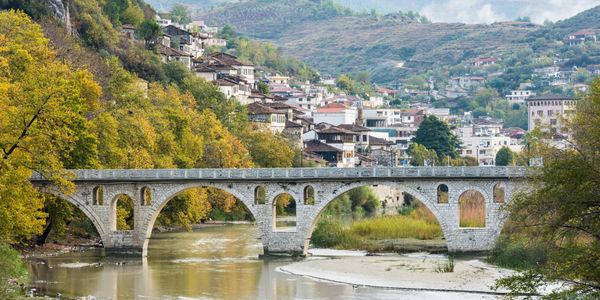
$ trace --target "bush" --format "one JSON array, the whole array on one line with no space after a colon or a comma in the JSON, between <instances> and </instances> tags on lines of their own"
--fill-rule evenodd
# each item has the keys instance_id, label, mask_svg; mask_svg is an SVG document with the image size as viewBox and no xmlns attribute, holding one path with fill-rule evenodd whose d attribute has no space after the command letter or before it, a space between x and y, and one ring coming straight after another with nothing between
<instances>
[{"instance_id":1,"label":"bush","mask_svg":"<svg viewBox=\"0 0 600 300\"><path fill-rule=\"evenodd\" d=\"M535 240L530 237L523 235L502 236L496 243L494 247L491 251L488 257L489 262L502 267L520 270L524 270L543 264L547 258L543 246L536 243Z\"/></svg>"},{"instance_id":2,"label":"bush","mask_svg":"<svg viewBox=\"0 0 600 300\"><path fill-rule=\"evenodd\" d=\"M319 221L312 235L311 240L313 246L327 248L357 248L361 243L360 239L352 235L348 229L344 225L342 221L338 219L328 218L324 218Z\"/></svg>"},{"instance_id":3,"label":"bush","mask_svg":"<svg viewBox=\"0 0 600 300\"><path fill-rule=\"evenodd\" d=\"M22 286L26 283L27 277L27 272L25 266L20 258L19 253L7 244L0 243L0 299L14 299L23 293Z\"/></svg>"}]
</instances>

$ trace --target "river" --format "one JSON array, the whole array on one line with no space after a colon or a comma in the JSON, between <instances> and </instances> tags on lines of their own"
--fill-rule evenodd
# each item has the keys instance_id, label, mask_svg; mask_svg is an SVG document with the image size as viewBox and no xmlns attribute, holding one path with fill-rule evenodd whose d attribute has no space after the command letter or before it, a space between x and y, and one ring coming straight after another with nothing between
<instances>
[{"instance_id":1,"label":"river","mask_svg":"<svg viewBox=\"0 0 600 300\"><path fill-rule=\"evenodd\" d=\"M70 253L51 257L34 258L27 260L31 278L31 284L37 295L65 298L106 299L435 299L492 299L490 295L463 293L451 293L362 287L317 280L280 272L278 268L295 262L291 259L259 259L262 249L256 227L251 225L226 225L205 227L189 232L155 233L150 240L147 259L103 258L100 250Z\"/></svg>"}]
</instances>

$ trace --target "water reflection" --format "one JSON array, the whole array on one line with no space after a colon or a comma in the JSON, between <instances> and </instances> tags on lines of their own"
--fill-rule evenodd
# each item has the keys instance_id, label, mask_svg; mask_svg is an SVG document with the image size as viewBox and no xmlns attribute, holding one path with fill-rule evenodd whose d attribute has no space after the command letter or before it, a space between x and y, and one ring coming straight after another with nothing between
<instances>
[{"instance_id":1,"label":"water reflection","mask_svg":"<svg viewBox=\"0 0 600 300\"><path fill-rule=\"evenodd\" d=\"M276 267L291 263L290 259L262 260L258 258L262 251L257 229L250 225L237 225L204 228L191 232L154 234L149 246L149 257L145 259L125 259L103 258L100 251L67 254L62 256L31 260L29 266L32 277L32 285L43 295L73 298L92 296L102 299L134 299L138 298L153 299L427 299L441 295L372 288L354 288L348 285L325 282L289 275L276 271ZM464 295L455 294L444 299L465 299ZM483 299L479 295L474 299Z\"/></svg>"}]
</instances>

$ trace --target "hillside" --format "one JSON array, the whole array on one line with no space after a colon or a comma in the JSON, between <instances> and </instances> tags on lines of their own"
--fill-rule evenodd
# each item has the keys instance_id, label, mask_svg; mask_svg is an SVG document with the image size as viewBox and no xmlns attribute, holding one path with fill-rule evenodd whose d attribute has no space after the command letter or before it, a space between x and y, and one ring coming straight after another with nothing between
<instances>
[{"instance_id":1,"label":"hillside","mask_svg":"<svg viewBox=\"0 0 600 300\"><path fill-rule=\"evenodd\" d=\"M405 74L413 69L422 70L433 64L453 65L459 62L482 55L497 55L501 53L530 46L525 41L526 36L538 29L535 25L520 25L516 26L504 24L484 25L446 24L447 23L423 24L411 19L403 14L390 14L383 16L372 16L364 14L350 14L343 10L328 10L312 1L282 1L268 2L256 1L238 3L212 11L201 16L210 24L219 25L232 24L237 31L254 38L270 40L280 45L285 53L292 55L320 69L325 73L336 74L347 72L370 71L374 80L380 82L394 81L397 75Z\"/></svg>"},{"instance_id":2,"label":"hillside","mask_svg":"<svg viewBox=\"0 0 600 300\"><path fill-rule=\"evenodd\" d=\"M451 67L471 60L480 56L491 56L500 57L522 50L531 49L536 38L542 36L560 40L565 34L585 28L600 28L599 7L584 12L574 17L549 26L543 26L526 23L501 22L489 25L479 24L439 23L427 24L408 18L406 14L373 15L348 11L338 6L333 9L315 1L302 0L298 1L266 1L252 0L220 7L198 16L213 25L232 24L237 31L253 38L272 41L279 45L285 53L296 57L319 69L326 74L354 73L365 70L371 72L374 82L387 83L395 81L399 76L414 73L421 73L433 65Z\"/></svg>"}]
</instances>

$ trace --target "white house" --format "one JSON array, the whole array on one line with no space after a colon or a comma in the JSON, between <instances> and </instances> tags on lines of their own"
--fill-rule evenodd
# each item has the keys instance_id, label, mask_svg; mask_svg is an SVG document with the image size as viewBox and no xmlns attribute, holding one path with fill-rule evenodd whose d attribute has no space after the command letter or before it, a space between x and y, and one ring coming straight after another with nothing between
<instances>
[{"instance_id":1,"label":"white house","mask_svg":"<svg viewBox=\"0 0 600 300\"><path fill-rule=\"evenodd\" d=\"M343 104L339 103L330 103L324 106L320 107L319 106L313 114L314 121L316 124L321 123L328 123L333 125L348 124L355 124L357 117L357 109L353 107L349 107Z\"/></svg>"},{"instance_id":2,"label":"white house","mask_svg":"<svg viewBox=\"0 0 600 300\"><path fill-rule=\"evenodd\" d=\"M506 95L506 99L511 103L525 103L525 100L531 97L537 95L533 92L528 90L512 90L510 95Z\"/></svg>"}]
</instances>

